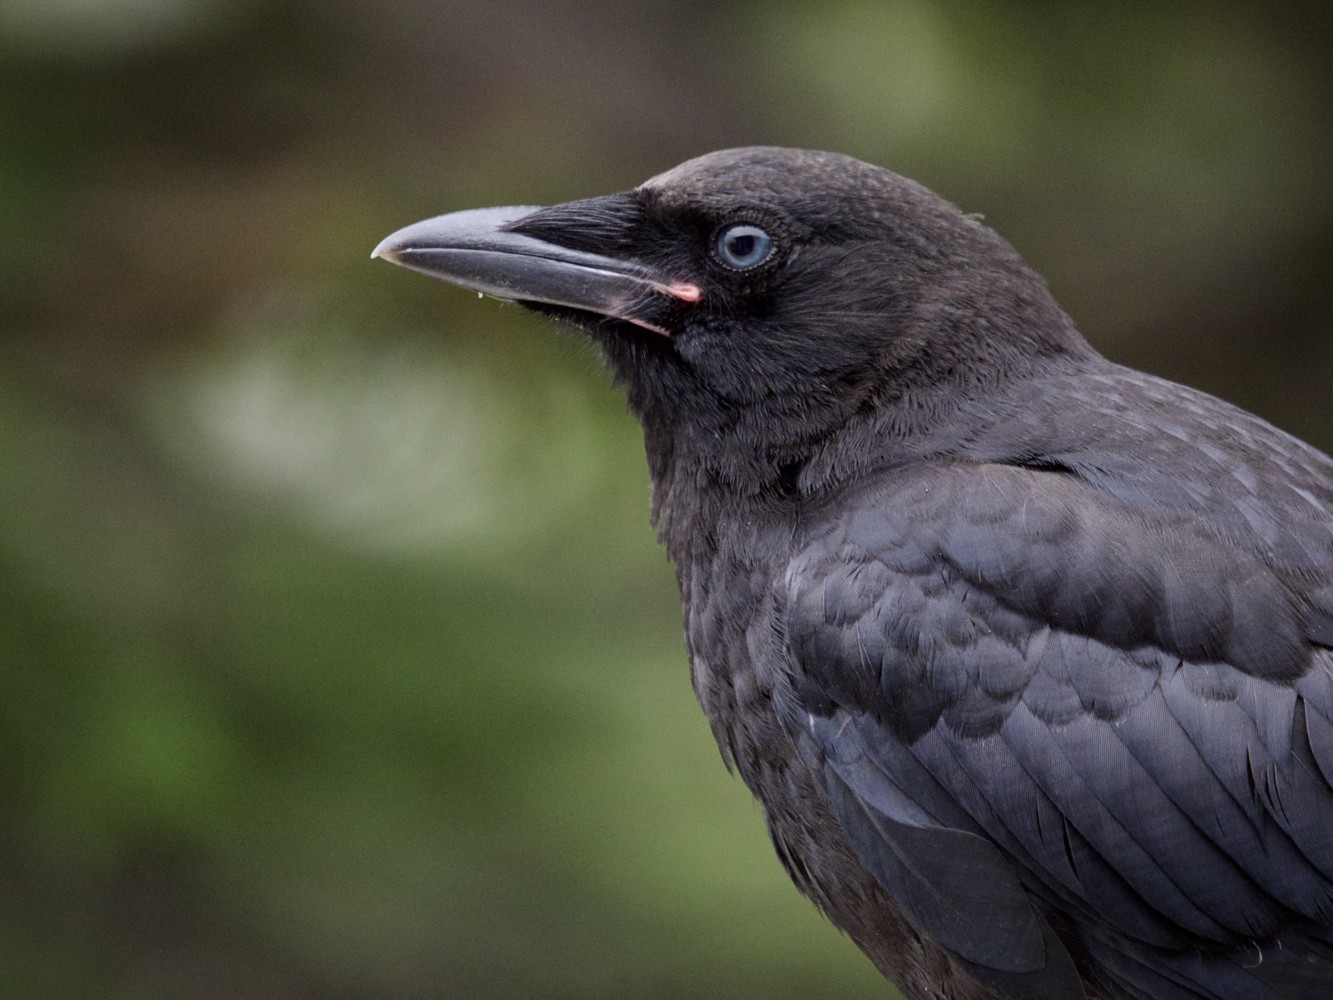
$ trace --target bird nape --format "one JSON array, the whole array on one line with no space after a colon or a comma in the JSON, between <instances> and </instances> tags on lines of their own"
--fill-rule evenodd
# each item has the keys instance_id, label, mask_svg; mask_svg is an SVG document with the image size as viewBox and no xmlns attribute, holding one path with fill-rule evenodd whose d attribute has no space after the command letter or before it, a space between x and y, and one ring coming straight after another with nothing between
<instances>
[{"instance_id":1,"label":"bird nape","mask_svg":"<svg viewBox=\"0 0 1333 1000\"><path fill-rule=\"evenodd\" d=\"M643 426L656 526L678 572L694 686L723 753L763 804L773 840L792 879L911 1000L1326 1000L1333 991L1333 465L1321 452L1216 398L1107 362L1086 343L1037 277L1000 236L911 180L838 154L749 147L703 155L624 193L558 205L457 212L407 227L382 242L375 256L535 309L582 329L599 345Z\"/></svg>"}]
</instances>

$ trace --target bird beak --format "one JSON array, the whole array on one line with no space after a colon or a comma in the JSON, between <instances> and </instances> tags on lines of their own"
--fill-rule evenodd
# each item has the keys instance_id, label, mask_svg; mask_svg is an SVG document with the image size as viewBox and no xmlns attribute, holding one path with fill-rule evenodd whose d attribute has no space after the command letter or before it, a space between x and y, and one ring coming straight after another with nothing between
<instances>
[{"instance_id":1,"label":"bird beak","mask_svg":"<svg viewBox=\"0 0 1333 1000\"><path fill-rule=\"evenodd\" d=\"M537 222L557 213L563 229L556 232L573 243L592 241L601 219L589 217L587 232L579 232L577 209L599 199L546 209L524 206L470 210L443 215L404 227L383 240L370 255L496 298L568 308L623 320L663 335L670 335L664 313L671 302L698 302L702 293L697 285L669 280L655 269L641 263L567 246L516 231L525 220Z\"/></svg>"}]
</instances>

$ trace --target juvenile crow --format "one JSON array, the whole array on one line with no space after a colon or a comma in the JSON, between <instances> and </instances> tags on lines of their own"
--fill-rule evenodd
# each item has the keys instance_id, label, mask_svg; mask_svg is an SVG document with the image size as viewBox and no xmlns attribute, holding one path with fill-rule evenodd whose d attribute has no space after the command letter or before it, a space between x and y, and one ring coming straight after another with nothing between
<instances>
[{"instance_id":1,"label":"juvenile crow","mask_svg":"<svg viewBox=\"0 0 1333 1000\"><path fill-rule=\"evenodd\" d=\"M796 883L911 1000L1329 1000L1333 981L1333 461L1314 449L1219 399L1107 362L1086 343L1037 277L1000 236L914 182L839 154L749 147L695 158L629 192L560 205L464 211L409 226L384 240L375 255L567 321L596 340L642 424L653 487L652 517L677 569L695 688L725 757L763 803L776 851Z\"/></svg>"}]
</instances>

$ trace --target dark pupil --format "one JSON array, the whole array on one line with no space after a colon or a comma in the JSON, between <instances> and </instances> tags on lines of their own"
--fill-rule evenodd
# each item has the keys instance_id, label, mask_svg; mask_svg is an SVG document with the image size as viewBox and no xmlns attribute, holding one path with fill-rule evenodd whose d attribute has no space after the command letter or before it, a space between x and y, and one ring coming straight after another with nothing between
<instances>
[{"instance_id":1,"label":"dark pupil","mask_svg":"<svg viewBox=\"0 0 1333 1000\"><path fill-rule=\"evenodd\" d=\"M756 247L756 237L751 234L740 234L731 236L729 250L738 258L748 258L754 251Z\"/></svg>"}]
</instances>

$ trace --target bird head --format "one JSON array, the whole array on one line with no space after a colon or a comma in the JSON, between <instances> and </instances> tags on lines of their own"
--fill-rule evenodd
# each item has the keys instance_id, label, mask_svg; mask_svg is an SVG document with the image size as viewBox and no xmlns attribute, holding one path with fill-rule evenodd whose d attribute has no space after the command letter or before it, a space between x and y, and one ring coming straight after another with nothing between
<instances>
[{"instance_id":1,"label":"bird head","mask_svg":"<svg viewBox=\"0 0 1333 1000\"><path fill-rule=\"evenodd\" d=\"M373 255L479 292L511 300L582 329L599 343L646 428L650 460L685 450L737 483L791 468L866 423L905 424L1046 358L1083 345L1040 281L1000 236L912 180L843 155L770 147L753 147L711 153L685 163L626 192L541 208L528 206L463 211L408 226L383 240Z\"/></svg>"}]
</instances>

